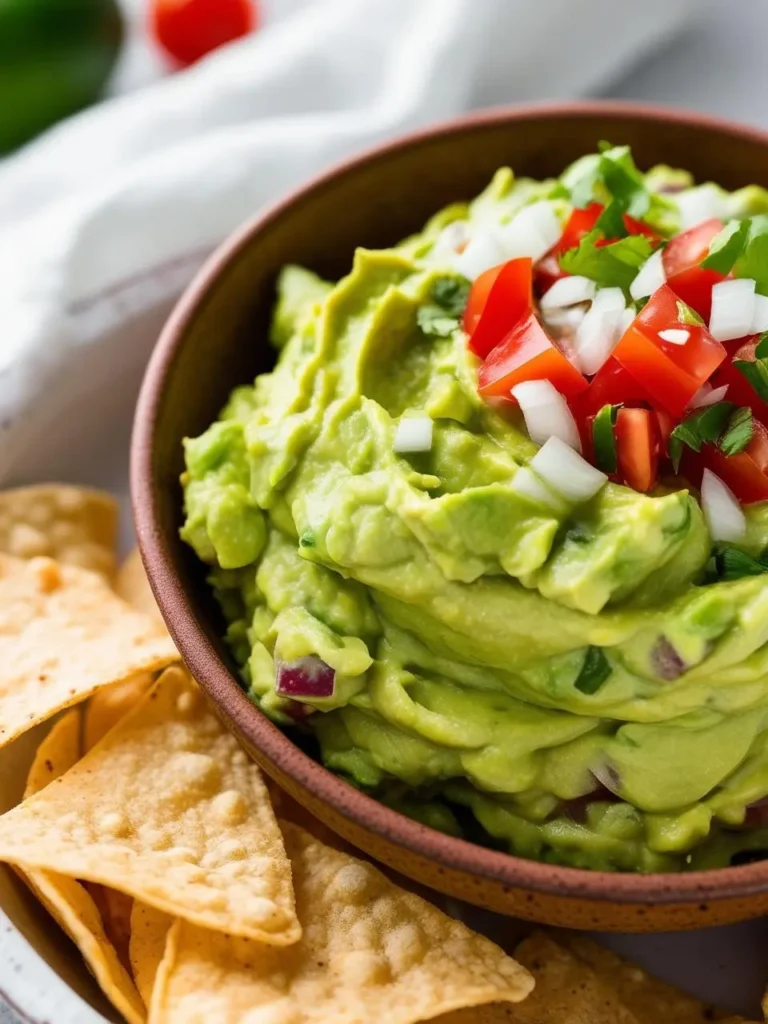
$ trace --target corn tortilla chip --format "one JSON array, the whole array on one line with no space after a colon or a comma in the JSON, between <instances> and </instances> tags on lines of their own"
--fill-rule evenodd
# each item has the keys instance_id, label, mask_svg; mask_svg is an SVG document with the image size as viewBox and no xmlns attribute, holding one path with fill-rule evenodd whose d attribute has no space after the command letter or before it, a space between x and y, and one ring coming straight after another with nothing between
<instances>
[{"instance_id":1,"label":"corn tortilla chip","mask_svg":"<svg viewBox=\"0 0 768 1024\"><path fill-rule=\"evenodd\" d=\"M33 870L19 873L39 900L76 945L103 991L130 1024L141 1024L145 1018L144 1008L131 978L106 935L98 908L82 884L75 880L50 871ZM55 724L41 744L29 773L25 796L29 798L57 780L75 764L80 757L81 737L81 710L77 708L68 712Z\"/></svg>"},{"instance_id":2,"label":"corn tortilla chip","mask_svg":"<svg viewBox=\"0 0 768 1024\"><path fill-rule=\"evenodd\" d=\"M116 500L106 493L69 485L47 484L0 492L0 552L22 559L45 556L110 577L114 576L118 510Z\"/></svg>"},{"instance_id":3,"label":"corn tortilla chip","mask_svg":"<svg viewBox=\"0 0 768 1024\"><path fill-rule=\"evenodd\" d=\"M290 866L260 772L208 708L201 692L183 669L169 668L137 707L57 783L0 818L0 859L25 867L50 869L77 878L110 886L173 915L185 917L202 926L281 945L297 941L301 934L294 907Z\"/></svg>"},{"instance_id":4,"label":"corn tortilla chip","mask_svg":"<svg viewBox=\"0 0 768 1024\"><path fill-rule=\"evenodd\" d=\"M126 969L130 969L129 947L131 914L134 901L131 897L117 890L96 883L86 882L83 884L97 908L107 937L112 945L120 961Z\"/></svg>"},{"instance_id":5,"label":"corn tortilla chip","mask_svg":"<svg viewBox=\"0 0 768 1024\"><path fill-rule=\"evenodd\" d=\"M115 586L116 591L121 598L137 610L143 612L165 630L165 625L156 602L148 581L139 550L135 548L128 556L119 569Z\"/></svg>"},{"instance_id":6,"label":"corn tortilla chip","mask_svg":"<svg viewBox=\"0 0 768 1024\"><path fill-rule=\"evenodd\" d=\"M130 964L134 980L145 1006L149 1007L157 973L165 952L168 933L174 919L160 910L134 900L130 924L131 928L129 948Z\"/></svg>"},{"instance_id":7,"label":"corn tortilla chip","mask_svg":"<svg viewBox=\"0 0 768 1024\"><path fill-rule=\"evenodd\" d=\"M676 1024L705 1024L712 1021L737 1021L741 1019L731 1017L664 982L649 975L636 965L624 960L614 952L584 937L576 935L565 935L559 939L568 950L608 983L641 1024L656 1024L661 1021L672 1021Z\"/></svg>"},{"instance_id":8,"label":"corn tortilla chip","mask_svg":"<svg viewBox=\"0 0 768 1024\"><path fill-rule=\"evenodd\" d=\"M135 707L152 686L154 679L150 672L142 672L125 681L99 690L89 699L84 711L84 752L88 752L127 714Z\"/></svg>"},{"instance_id":9,"label":"corn tortilla chip","mask_svg":"<svg viewBox=\"0 0 768 1024\"><path fill-rule=\"evenodd\" d=\"M114 595L104 580L90 572L42 558L25 562L0 554L0 746L67 707L79 703L101 687L129 678L139 671L150 671L164 667L178 658L172 643L150 620L136 612Z\"/></svg>"},{"instance_id":10,"label":"corn tortilla chip","mask_svg":"<svg viewBox=\"0 0 768 1024\"><path fill-rule=\"evenodd\" d=\"M222 934L212 934L180 920L173 925L154 989L150 1017L154 1024L243 1024L247 1021L281 1024L355 1024L385 1020L389 1024L413 1024L457 1007L475 1005L494 999L522 1000L532 988L531 976L496 946L417 897L395 886L372 866L322 844L300 828L284 822L284 837L293 868L297 907L304 935L298 944L280 950Z\"/></svg>"}]
</instances>

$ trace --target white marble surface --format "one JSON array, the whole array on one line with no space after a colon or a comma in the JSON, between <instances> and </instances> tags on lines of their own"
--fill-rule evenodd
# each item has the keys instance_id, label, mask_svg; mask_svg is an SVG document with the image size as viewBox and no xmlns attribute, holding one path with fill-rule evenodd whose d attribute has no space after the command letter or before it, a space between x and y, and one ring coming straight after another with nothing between
<instances>
[{"instance_id":1,"label":"white marble surface","mask_svg":"<svg viewBox=\"0 0 768 1024\"><path fill-rule=\"evenodd\" d=\"M684 35L642 62L604 95L687 107L768 128L768 64L765 53L768 42L768 0L702 0L699 16ZM608 940L616 948L663 975L711 999L723 1001L736 1009L756 1015L763 982L768 973L768 922L764 921L730 928L682 935L642 936L613 936ZM129 71L135 82L153 73L149 65L138 63ZM17 1018L0 1006L0 1024L17 1024ZM109 475L117 479L120 467L112 463ZM476 102L481 106L483 98L479 88ZM109 458L106 448L101 455L106 464ZM125 443L124 431L118 441Z\"/></svg>"}]
</instances>

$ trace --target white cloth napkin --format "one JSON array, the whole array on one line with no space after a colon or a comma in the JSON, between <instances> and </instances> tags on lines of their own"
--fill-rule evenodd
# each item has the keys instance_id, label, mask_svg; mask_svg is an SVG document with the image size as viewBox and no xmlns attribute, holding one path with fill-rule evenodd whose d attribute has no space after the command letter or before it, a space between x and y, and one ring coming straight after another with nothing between
<instances>
[{"instance_id":1,"label":"white cloth napkin","mask_svg":"<svg viewBox=\"0 0 768 1024\"><path fill-rule=\"evenodd\" d=\"M79 424L71 439L110 435L117 410L127 409L162 320L172 302L204 258L227 233L269 201L342 156L409 129L481 105L586 94L604 86L681 24L695 0L304 0L272 0L264 28L254 36L223 49L193 69L102 104L60 126L0 165L0 484L68 474L66 460L49 458L51 430L60 438Z\"/></svg>"}]
</instances>

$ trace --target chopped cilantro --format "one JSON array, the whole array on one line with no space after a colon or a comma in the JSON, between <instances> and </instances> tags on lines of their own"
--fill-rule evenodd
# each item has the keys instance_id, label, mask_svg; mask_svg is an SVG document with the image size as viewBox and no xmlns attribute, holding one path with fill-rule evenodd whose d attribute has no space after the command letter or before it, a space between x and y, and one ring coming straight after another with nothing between
<instances>
[{"instance_id":1,"label":"chopped cilantro","mask_svg":"<svg viewBox=\"0 0 768 1024\"><path fill-rule=\"evenodd\" d=\"M595 416L593 423L593 440L595 463L598 469L607 474L615 473L617 469L617 453L614 427L620 406L607 404L601 408Z\"/></svg>"},{"instance_id":2,"label":"chopped cilantro","mask_svg":"<svg viewBox=\"0 0 768 1024\"><path fill-rule=\"evenodd\" d=\"M578 676L574 684L575 688L584 694L591 695L597 692L612 674L612 668L601 648L590 646L587 650Z\"/></svg>"},{"instance_id":3,"label":"chopped cilantro","mask_svg":"<svg viewBox=\"0 0 768 1024\"><path fill-rule=\"evenodd\" d=\"M748 408L738 408L729 419L726 429L719 441L719 447L726 456L731 456L742 452L751 441L753 434L753 425L752 410Z\"/></svg>"},{"instance_id":4,"label":"chopped cilantro","mask_svg":"<svg viewBox=\"0 0 768 1024\"><path fill-rule=\"evenodd\" d=\"M756 558L728 543L721 543L715 548L714 559L714 578L719 581L732 581L748 576L754 576L768 573L768 558L764 556Z\"/></svg>"},{"instance_id":5,"label":"chopped cilantro","mask_svg":"<svg viewBox=\"0 0 768 1024\"><path fill-rule=\"evenodd\" d=\"M768 401L768 333L764 333L755 347L755 361L734 359L733 364L747 379L758 396L764 401Z\"/></svg>"},{"instance_id":6,"label":"chopped cilantro","mask_svg":"<svg viewBox=\"0 0 768 1024\"><path fill-rule=\"evenodd\" d=\"M417 313L417 324L425 335L438 337L449 337L459 326L459 322L467 303L471 282L460 276L447 276L436 279L430 291L431 303L420 307Z\"/></svg>"},{"instance_id":7,"label":"chopped cilantro","mask_svg":"<svg viewBox=\"0 0 768 1024\"><path fill-rule=\"evenodd\" d=\"M730 221L714 239L707 256L702 262L702 267L726 274L732 272L738 277L755 279L758 293L768 294L768 215L760 214L746 219Z\"/></svg>"},{"instance_id":8,"label":"chopped cilantro","mask_svg":"<svg viewBox=\"0 0 768 1024\"><path fill-rule=\"evenodd\" d=\"M685 445L698 453L704 443L717 444L726 455L736 454L744 449L751 439L753 427L751 411L737 407L732 402L721 402L693 413L674 428L669 439L668 448L675 472L679 469L680 460Z\"/></svg>"},{"instance_id":9,"label":"chopped cilantro","mask_svg":"<svg viewBox=\"0 0 768 1024\"><path fill-rule=\"evenodd\" d=\"M449 337L459 326L459 319L447 316L443 309L435 305L427 305L419 308L417 314L417 323L422 332L426 335L436 337Z\"/></svg>"},{"instance_id":10,"label":"chopped cilantro","mask_svg":"<svg viewBox=\"0 0 768 1024\"><path fill-rule=\"evenodd\" d=\"M693 308L681 300L676 301L679 322L687 325L696 326L704 325L704 320Z\"/></svg>"},{"instance_id":11,"label":"chopped cilantro","mask_svg":"<svg viewBox=\"0 0 768 1024\"><path fill-rule=\"evenodd\" d=\"M569 250L560 257L560 264L563 270L571 274L583 276L595 281L599 287L617 286L627 291L642 265L652 253L652 245L648 239L640 235L628 236L608 245L596 244L603 241L603 233L596 227L584 237L577 248Z\"/></svg>"}]
</instances>

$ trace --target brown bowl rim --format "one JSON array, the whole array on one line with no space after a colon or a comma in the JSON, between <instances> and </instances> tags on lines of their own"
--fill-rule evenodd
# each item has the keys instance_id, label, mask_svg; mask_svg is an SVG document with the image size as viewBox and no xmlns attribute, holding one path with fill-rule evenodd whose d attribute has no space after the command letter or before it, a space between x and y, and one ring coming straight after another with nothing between
<instances>
[{"instance_id":1,"label":"brown bowl rim","mask_svg":"<svg viewBox=\"0 0 768 1024\"><path fill-rule=\"evenodd\" d=\"M552 865L492 850L439 832L406 817L367 796L306 755L249 700L202 631L177 576L159 523L151 479L154 431L167 379L186 330L212 283L259 232L291 207L306 201L332 183L397 150L413 147L441 135L462 136L501 123L557 118L569 114L598 117L605 114L655 122L699 125L727 138L749 139L768 147L768 132L689 110L621 101L598 101L530 103L475 112L400 136L333 165L247 221L214 250L183 294L166 322L148 364L137 405L131 447L131 494L138 542L152 589L172 635L195 677L238 730L281 771L343 816L385 840L426 857L441 866L517 888L550 895L617 903L679 904L750 896L768 890L768 862L686 873L624 874Z\"/></svg>"}]
</instances>

